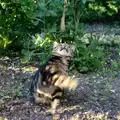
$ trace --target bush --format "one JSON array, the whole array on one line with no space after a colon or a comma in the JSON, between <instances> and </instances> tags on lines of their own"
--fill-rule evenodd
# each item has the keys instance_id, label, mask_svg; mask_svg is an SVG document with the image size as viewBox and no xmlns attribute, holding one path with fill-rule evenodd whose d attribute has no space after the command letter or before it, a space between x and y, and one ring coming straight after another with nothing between
<instances>
[{"instance_id":1,"label":"bush","mask_svg":"<svg viewBox=\"0 0 120 120\"><path fill-rule=\"evenodd\" d=\"M80 39L76 39L75 45L76 43L76 49L75 56L73 60L73 63L72 68L74 68L78 70L79 72L83 72L94 71L98 69L99 68L103 67L104 63L104 48L100 45L99 40L97 37L91 35L91 37L88 37L88 43L84 42L86 41L81 41Z\"/></svg>"},{"instance_id":2,"label":"bush","mask_svg":"<svg viewBox=\"0 0 120 120\"><path fill-rule=\"evenodd\" d=\"M36 34L28 38L30 39L28 40L24 43L24 48L22 49L22 53L23 59L21 59L25 62L32 61L38 61L40 65L41 64L42 64L46 62L47 58L49 58L49 57L51 54L52 49L52 45L53 41L50 35L48 34L44 35L46 34L42 33L40 34Z\"/></svg>"},{"instance_id":3,"label":"bush","mask_svg":"<svg viewBox=\"0 0 120 120\"><path fill-rule=\"evenodd\" d=\"M33 60L38 59L42 63L46 62L46 57L49 57L53 41L72 43L76 45L76 50L75 57L73 61L73 65L72 68L76 68L79 71L87 71L95 69L103 65L101 59L104 54L103 53L104 48L99 45L98 38L92 36L88 38L89 44L87 44L80 39L84 34L84 25L80 22L83 20L96 20L99 16L99 18L103 18L107 16L111 16L117 13L119 9L120 3L118 0L97 0L91 1L83 0L79 1L71 0L64 7L64 0L60 1L54 0L51 1L47 0L39 0L41 1L33 0L8 0L4 1L0 1L0 5L0 52L6 54L9 50L10 53L17 52L21 53L25 61ZM66 6L65 23L65 31L62 33L60 29L61 17ZM43 39L41 34L45 34Z\"/></svg>"},{"instance_id":4,"label":"bush","mask_svg":"<svg viewBox=\"0 0 120 120\"><path fill-rule=\"evenodd\" d=\"M11 0L7 1L7 0L5 1L1 1L0 4L0 22L1 20L0 25L0 47L1 51L5 51L5 50L7 51L3 53L5 53L10 50L11 51L18 52L22 49L24 42L27 37L29 32L30 32L30 28L31 30L33 26L31 26L32 22L32 18L28 15L27 17L25 12L23 8L30 7L29 4L26 4L26 6L22 6L22 1ZM33 13L31 8L30 10L32 11L29 11L32 16L33 16Z\"/></svg>"},{"instance_id":5,"label":"bush","mask_svg":"<svg viewBox=\"0 0 120 120\"><path fill-rule=\"evenodd\" d=\"M82 17L81 18L82 21L86 21L90 22L99 20L104 21L102 20L107 20L109 21L114 19L108 19L110 18L114 18L114 15L118 14L120 7L120 1L118 0L94 0L92 1L87 1L86 4L86 10L85 8L84 13Z\"/></svg>"}]
</instances>

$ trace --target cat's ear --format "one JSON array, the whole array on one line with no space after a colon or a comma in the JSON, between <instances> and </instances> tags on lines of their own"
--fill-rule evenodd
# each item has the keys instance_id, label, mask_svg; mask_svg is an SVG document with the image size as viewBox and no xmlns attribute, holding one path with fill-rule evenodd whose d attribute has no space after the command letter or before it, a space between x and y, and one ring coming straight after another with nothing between
<instances>
[{"instance_id":1,"label":"cat's ear","mask_svg":"<svg viewBox=\"0 0 120 120\"><path fill-rule=\"evenodd\" d=\"M53 48L57 47L59 43L55 41L53 44Z\"/></svg>"},{"instance_id":2,"label":"cat's ear","mask_svg":"<svg viewBox=\"0 0 120 120\"><path fill-rule=\"evenodd\" d=\"M75 45L71 45L72 52L73 51L75 51Z\"/></svg>"}]
</instances>

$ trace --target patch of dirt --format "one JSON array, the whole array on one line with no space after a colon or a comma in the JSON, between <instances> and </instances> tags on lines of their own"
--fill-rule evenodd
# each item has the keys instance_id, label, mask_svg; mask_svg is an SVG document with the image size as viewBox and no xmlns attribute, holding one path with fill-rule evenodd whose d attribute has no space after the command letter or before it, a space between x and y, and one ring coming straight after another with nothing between
<instances>
[{"instance_id":1,"label":"patch of dirt","mask_svg":"<svg viewBox=\"0 0 120 120\"><path fill-rule=\"evenodd\" d=\"M91 34L96 38L98 39L101 44L111 45L115 44L113 45L120 45L120 25L118 24L107 24L99 23L96 23L92 24L86 24L85 27L85 31L83 37L81 39L83 42L88 43L89 43L88 38L92 37L91 36Z\"/></svg>"},{"instance_id":2,"label":"patch of dirt","mask_svg":"<svg viewBox=\"0 0 120 120\"><path fill-rule=\"evenodd\" d=\"M64 99L61 104L61 105L58 110L60 114L59 119L57 120L104 120L120 120L120 81L119 77L120 72L117 72L117 75L113 77L111 74L105 74L104 76L96 73L82 74L77 73L75 76L79 79L79 84L78 88L74 91L70 92L65 92ZM43 104L39 105L35 105L30 101L29 90L30 77L37 68L32 66L33 65L29 65L13 64L14 60L11 60L11 63L4 59L3 61L1 58L0 63L0 117L1 115L0 120L6 120L3 118L5 118L9 120L52 120L54 116L48 114L48 111L50 107Z\"/></svg>"}]
</instances>

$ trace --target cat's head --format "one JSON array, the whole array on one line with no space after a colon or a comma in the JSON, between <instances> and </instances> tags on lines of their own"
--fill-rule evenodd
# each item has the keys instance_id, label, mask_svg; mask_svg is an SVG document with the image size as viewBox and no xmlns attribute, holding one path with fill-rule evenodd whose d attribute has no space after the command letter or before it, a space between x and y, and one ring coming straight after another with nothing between
<instances>
[{"instance_id":1,"label":"cat's head","mask_svg":"<svg viewBox=\"0 0 120 120\"><path fill-rule=\"evenodd\" d=\"M73 57L75 49L75 46L74 45L70 45L66 43L60 43L54 42L53 47L52 54L56 56L67 57Z\"/></svg>"}]
</instances>

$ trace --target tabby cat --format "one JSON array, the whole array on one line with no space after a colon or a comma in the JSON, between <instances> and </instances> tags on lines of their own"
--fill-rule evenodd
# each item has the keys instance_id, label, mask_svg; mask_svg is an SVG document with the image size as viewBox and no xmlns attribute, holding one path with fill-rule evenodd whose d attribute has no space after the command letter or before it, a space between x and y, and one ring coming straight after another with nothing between
<instances>
[{"instance_id":1,"label":"tabby cat","mask_svg":"<svg viewBox=\"0 0 120 120\"><path fill-rule=\"evenodd\" d=\"M53 114L55 112L57 107L59 104L63 94L63 91L65 88L72 89L74 90L77 86L78 85L78 81L73 79L69 76L68 75L68 68L73 56L74 50L75 49L74 46L69 45L65 43L54 43L53 47L52 56L45 65L42 66L38 69L33 77L33 79L31 85L31 93L32 93L34 97L34 101L37 103L51 103L52 110Z\"/></svg>"}]
</instances>

